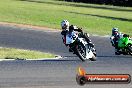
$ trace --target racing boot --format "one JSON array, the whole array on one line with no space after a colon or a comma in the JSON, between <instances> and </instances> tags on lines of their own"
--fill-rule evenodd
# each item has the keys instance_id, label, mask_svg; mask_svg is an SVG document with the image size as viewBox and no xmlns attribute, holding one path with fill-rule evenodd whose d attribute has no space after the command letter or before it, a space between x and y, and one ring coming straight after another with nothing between
<instances>
[{"instance_id":1,"label":"racing boot","mask_svg":"<svg viewBox=\"0 0 132 88\"><path fill-rule=\"evenodd\" d=\"M69 52L73 52L74 51L70 48L69 47Z\"/></svg>"},{"instance_id":2,"label":"racing boot","mask_svg":"<svg viewBox=\"0 0 132 88\"><path fill-rule=\"evenodd\" d=\"M120 49L115 49L115 55L120 55L121 54L119 50Z\"/></svg>"},{"instance_id":3,"label":"racing boot","mask_svg":"<svg viewBox=\"0 0 132 88\"><path fill-rule=\"evenodd\" d=\"M71 48L69 48L69 52L73 52L73 54L76 54L74 50Z\"/></svg>"},{"instance_id":4,"label":"racing boot","mask_svg":"<svg viewBox=\"0 0 132 88\"><path fill-rule=\"evenodd\" d=\"M73 44L69 44L69 52L73 52Z\"/></svg>"}]
</instances>

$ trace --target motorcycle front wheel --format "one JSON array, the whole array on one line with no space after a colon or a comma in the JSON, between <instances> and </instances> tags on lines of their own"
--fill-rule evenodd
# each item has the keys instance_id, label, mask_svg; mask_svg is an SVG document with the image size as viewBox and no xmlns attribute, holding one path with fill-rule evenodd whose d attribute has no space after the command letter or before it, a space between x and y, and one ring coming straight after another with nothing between
<instances>
[{"instance_id":1,"label":"motorcycle front wheel","mask_svg":"<svg viewBox=\"0 0 132 88\"><path fill-rule=\"evenodd\" d=\"M76 51L79 58L83 61L85 61L87 59L86 56L86 49L84 45L80 43L80 45L79 43L76 47Z\"/></svg>"}]
</instances>

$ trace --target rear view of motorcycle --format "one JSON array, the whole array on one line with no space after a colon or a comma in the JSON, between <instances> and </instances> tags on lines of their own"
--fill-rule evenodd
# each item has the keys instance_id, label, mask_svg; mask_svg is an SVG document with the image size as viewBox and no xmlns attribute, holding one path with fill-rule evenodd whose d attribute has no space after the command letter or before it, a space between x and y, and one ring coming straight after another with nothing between
<instances>
[{"instance_id":1,"label":"rear view of motorcycle","mask_svg":"<svg viewBox=\"0 0 132 88\"><path fill-rule=\"evenodd\" d=\"M96 61L96 50L95 50L93 45L90 45L92 44L88 42L84 39L86 38L84 38L74 31L71 33L72 34L66 36L67 41L67 45L68 43L70 48L74 53L75 54L83 61L88 60L86 59L90 59L92 61Z\"/></svg>"}]
</instances>

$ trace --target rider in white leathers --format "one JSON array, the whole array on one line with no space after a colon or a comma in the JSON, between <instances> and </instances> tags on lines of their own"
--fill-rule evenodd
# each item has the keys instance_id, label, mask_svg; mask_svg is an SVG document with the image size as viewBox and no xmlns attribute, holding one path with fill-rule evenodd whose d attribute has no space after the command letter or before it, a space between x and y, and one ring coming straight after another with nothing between
<instances>
[{"instance_id":1,"label":"rider in white leathers","mask_svg":"<svg viewBox=\"0 0 132 88\"><path fill-rule=\"evenodd\" d=\"M63 35L62 40L63 38L63 42L67 47L69 45L70 49L69 47L69 52L72 52L73 51L71 47L70 46L71 44L67 44L66 41L66 35L72 34L71 33L72 31L76 31L81 32L81 36L86 39L87 42L91 44L92 47L94 47L94 43L93 45L90 39L89 40L89 35L87 33L83 33L82 29L77 27L78 26L69 25L69 22L67 20L63 20L61 23L62 32L60 33Z\"/></svg>"}]
</instances>

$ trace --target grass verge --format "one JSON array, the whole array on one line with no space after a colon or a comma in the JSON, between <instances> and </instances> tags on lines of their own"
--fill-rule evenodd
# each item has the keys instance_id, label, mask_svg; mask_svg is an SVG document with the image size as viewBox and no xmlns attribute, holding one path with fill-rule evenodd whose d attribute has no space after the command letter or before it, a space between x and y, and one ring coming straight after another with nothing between
<instances>
[{"instance_id":1,"label":"grass verge","mask_svg":"<svg viewBox=\"0 0 132 88\"><path fill-rule=\"evenodd\" d=\"M132 35L132 8L130 7L121 7L113 6L101 5L89 4L79 3L65 2L61 0L1 0L0 3L0 21L5 22L11 22L23 24L28 24L40 26L44 26L53 28L60 29L60 22L64 19L66 19L70 21L73 25L77 25L85 29L85 31L89 32L90 34L109 35L111 34L111 31L112 27L117 27L123 32Z\"/></svg>"},{"instance_id":2,"label":"grass verge","mask_svg":"<svg viewBox=\"0 0 132 88\"><path fill-rule=\"evenodd\" d=\"M55 58L55 55L49 53L45 53L37 51L29 50L19 49L11 48L7 48L1 47L0 50L0 59L34 59L47 58Z\"/></svg>"}]
</instances>

